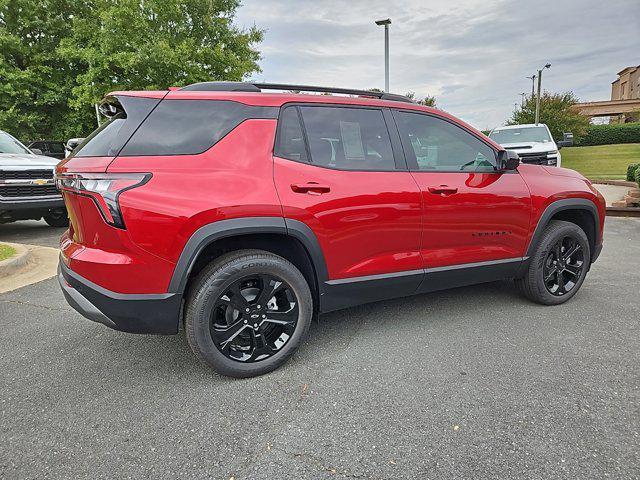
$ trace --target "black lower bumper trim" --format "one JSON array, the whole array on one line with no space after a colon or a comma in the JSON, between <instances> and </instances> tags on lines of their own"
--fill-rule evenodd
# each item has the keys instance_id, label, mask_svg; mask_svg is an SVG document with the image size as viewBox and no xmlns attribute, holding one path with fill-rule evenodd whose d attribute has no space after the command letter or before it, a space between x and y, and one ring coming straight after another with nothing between
<instances>
[{"instance_id":1,"label":"black lower bumper trim","mask_svg":"<svg viewBox=\"0 0 640 480\"><path fill-rule=\"evenodd\" d=\"M5 198L0 201L0 210L8 211L31 210L46 210L66 207L64 201L61 196L60 198L31 200L9 199Z\"/></svg>"},{"instance_id":2,"label":"black lower bumper trim","mask_svg":"<svg viewBox=\"0 0 640 480\"><path fill-rule=\"evenodd\" d=\"M122 294L109 291L93 283L70 270L61 260L58 269L58 279L64 295L69 305L85 317L95 322L101 323L113 329L125 332L145 334L176 334L178 330L182 296L174 293L160 294Z\"/></svg>"}]
</instances>

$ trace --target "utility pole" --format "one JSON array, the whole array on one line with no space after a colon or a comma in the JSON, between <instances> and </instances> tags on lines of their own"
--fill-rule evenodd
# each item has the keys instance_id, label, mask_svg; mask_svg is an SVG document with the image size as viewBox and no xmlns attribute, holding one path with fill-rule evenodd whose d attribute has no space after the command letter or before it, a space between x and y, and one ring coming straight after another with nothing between
<instances>
[{"instance_id":1,"label":"utility pole","mask_svg":"<svg viewBox=\"0 0 640 480\"><path fill-rule=\"evenodd\" d=\"M375 21L376 25L381 26L383 25L385 30L385 92L389 93L389 26L391 23L391 19L384 19L382 20Z\"/></svg>"},{"instance_id":2,"label":"utility pole","mask_svg":"<svg viewBox=\"0 0 640 480\"><path fill-rule=\"evenodd\" d=\"M539 121L541 94L542 71L551 67L551 63L547 63L543 68L538 70L538 77L537 94L536 101L535 120L535 124L538 125Z\"/></svg>"}]
</instances>

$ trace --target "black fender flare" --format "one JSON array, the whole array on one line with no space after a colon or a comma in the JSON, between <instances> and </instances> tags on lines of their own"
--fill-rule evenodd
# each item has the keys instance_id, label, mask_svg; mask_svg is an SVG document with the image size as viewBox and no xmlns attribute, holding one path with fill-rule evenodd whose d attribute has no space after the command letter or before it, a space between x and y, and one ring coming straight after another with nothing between
<instances>
[{"instance_id":1,"label":"black fender flare","mask_svg":"<svg viewBox=\"0 0 640 480\"><path fill-rule=\"evenodd\" d=\"M200 253L209 245L219 239L241 235L265 233L288 235L300 241L309 254L316 276L317 284L321 294L324 283L328 278L327 268L323 253L317 238L311 229L304 222L280 217L244 217L217 221L203 226L194 232L185 245L176 264L168 289L168 293L175 293L184 294L189 276Z\"/></svg>"},{"instance_id":2,"label":"black fender flare","mask_svg":"<svg viewBox=\"0 0 640 480\"><path fill-rule=\"evenodd\" d=\"M525 257L529 258L533 255L545 228L556 213L566 210L584 210L588 212L592 215L594 222L594 246L596 247L591 254L593 258L598 246L603 242L600 236L599 221L599 216L597 207L594 202L583 198L572 198L554 201L546 207L539 220L529 243Z\"/></svg>"}]
</instances>

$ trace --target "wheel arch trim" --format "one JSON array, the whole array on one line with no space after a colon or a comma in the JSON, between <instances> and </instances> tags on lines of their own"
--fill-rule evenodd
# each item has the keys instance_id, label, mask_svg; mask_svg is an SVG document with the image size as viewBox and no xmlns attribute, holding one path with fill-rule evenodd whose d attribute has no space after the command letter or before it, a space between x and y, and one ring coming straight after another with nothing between
<instances>
[{"instance_id":1,"label":"wheel arch trim","mask_svg":"<svg viewBox=\"0 0 640 480\"><path fill-rule=\"evenodd\" d=\"M302 222L281 217L266 217L246 217L222 220L204 225L194 232L186 243L175 266L168 288L168 293L184 293L188 279L198 257L207 246L220 239L237 236L252 234L275 234L288 235L300 241L308 253L316 275L317 285L321 289L327 279L327 269L323 253L317 238L311 229Z\"/></svg>"},{"instance_id":2,"label":"wheel arch trim","mask_svg":"<svg viewBox=\"0 0 640 480\"><path fill-rule=\"evenodd\" d=\"M594 223L594 244L596 248L601 244L602 240L600 235L598 210L594 202L590 200L582 198L569 198L555 201L548 205L540 217L538 221L535 229L527 248L525 256L530 258L534 253L535 249L540 241L545 227L548 225L554 215L562 211L571 210L583 210L588 212L592 215ZM585 232L588 236L590 232ZM591 252L593 257L594 252Z\"/></svg>"}]
</instances>

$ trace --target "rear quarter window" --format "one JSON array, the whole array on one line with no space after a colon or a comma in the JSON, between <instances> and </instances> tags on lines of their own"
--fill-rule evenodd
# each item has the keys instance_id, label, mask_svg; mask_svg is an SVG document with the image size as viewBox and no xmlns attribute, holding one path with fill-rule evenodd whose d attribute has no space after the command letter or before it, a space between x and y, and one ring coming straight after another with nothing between
<instances>
[{"instance_id":1,"label":"rear quarter window","mask_svg":"<svg viewBox=\"0 0 640 480\"><path fill-rule=\"evenodd\" d=\"M160 100L151 98L121 96L117 98L109 97L106 102L113 107L115 114L92 133L76 148L71 156L76 157L91 157L116 156L130 137Z\"/></svg>"},{"instance_id":2,"label":"rear quarter window","mask_svg":"<svg viewBox=\"0 0 640 480\"><path fill-rule=\"evenodd\" d=\"M277 118L279 108L249 106L237 102L224 100L163 100L153 111L131 138L120 153L122 156L179 155L191 155L204 153L245 120L256 118Z\"/></svg>"}]
</instances>

